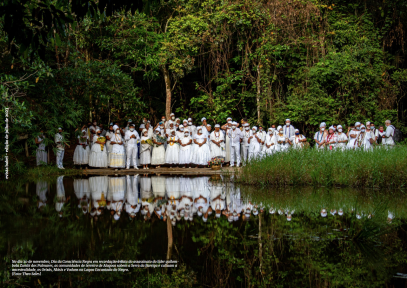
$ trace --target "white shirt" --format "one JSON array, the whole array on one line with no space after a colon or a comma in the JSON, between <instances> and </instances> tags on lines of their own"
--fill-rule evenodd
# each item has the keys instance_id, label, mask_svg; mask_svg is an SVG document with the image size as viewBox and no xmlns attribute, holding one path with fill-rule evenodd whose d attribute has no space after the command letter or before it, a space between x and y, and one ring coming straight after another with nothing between
<instances>
[{"instance_id":1,"label":"white shirt","mask_svg":"<svg viewBox=\"0 0 407 288\"><path fill-rule=\"evenodd\" d=\"M319 131L315 133L314 140L318 140L319 142L323 142L322 141L324 138L324 132ZM317 145L314 147L318 148L322 148L323 146L317 144L319 143L314 144Z\"/></svg>"},{"instance_id":2,"label":"white shirt","mask_svg":"<svg viewBox=\"0 0 407 288\"><path fill-rule=\"evenodd\" d=\"M240 129L236 128L235 130L231 129L229 130L228 135L230 139L230 145L231 147L235 147L239 145L240 145L240 139L243 138L242 131L241 133Z\"/></svg>"},{"instance_id":3,"label":"white shirt","mask_svg":"<svg viewBox=\"0 0 407 288\"><path fill-rule=\"evenodd\" d=\"M242 139L242 145L247 148L248 147L249 147L248 139L253 135L252 130L248 129L250 130L245 130L242 132L243 138L242 136L243 141Z\"/></svg>"},{"instance_id":4,"label":"white shirt","mask_svg":"<svg viewBox=\"0 0 407 288\"><path fill-rule=\"evenodd\" d=\"M295 135L295 129L292 125L286 126L288 125L284 125L283 128L283 134L284 134L286 138L291 139L292 136Z\"/></svg>"},{"instance_id":5,"label":"white shirt","mask_svg":"<svg viewBox=\"0 0 407 288\"><path fill-rule=\"evenodd\" d=\"M125 140L127 143L127 145L137 145L137 141L141 138L140 137L137 131L135 129L133 132L129 130L127 132L126 130L125 136ZM135 135L136 138L129 138L133 135Z\"/></svg>"},{"instance_id":6,"label":"white shirt","mask_svg":"<svg viewBox=\"0 0 407 288\"><path fill-rule=\"evenodd\" d=\"M388 126L387 126L385 134L386 138L382 139L385 140L383 144L390 145L395 145L395 143L393 139L394 133L394 126L390 125Z\"/></svg>"},{"instance_id":7,"label":"white shirt","mask_svg":"<svg viewBox=\"0 0 407 288\"><path fill-rule=\"evenodd\" d=\"M348 140L348 138L346 134L342 132L341 134L337 133L337 142L341 141ZM347 145L346 141L345 143L338 143L336 144L336 148L343 148L347 146Z\"/></svg>"},{"instance_id":8,"label":"white shirt","mask_svg":"<svg viewBox=\"0 0 407 288\"><path fill-rule=\"evenodd\" d=\"M54 138L55 142L57 145L57 148L60 150L64 150L64 146L65 146L63 143L63 138L62 134L56 133ZM58 143L56 142L61 142L60 144L57 144Z\"/></svg>"}]
</instances>

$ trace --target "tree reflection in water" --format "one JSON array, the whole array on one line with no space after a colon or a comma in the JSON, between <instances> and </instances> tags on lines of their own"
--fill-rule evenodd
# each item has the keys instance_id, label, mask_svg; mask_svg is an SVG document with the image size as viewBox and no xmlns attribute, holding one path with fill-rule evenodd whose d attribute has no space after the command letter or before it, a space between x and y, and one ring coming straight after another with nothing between
<instances>
[{"instance_id":1,"label":"tree reflection in water","mask_svg":"<svg viewBox=\"0 0 407 288\"><path fill-rule=\"evenodd\" d=\"M395 191L358 191L346 189L323 189L301 188L266 190L244 186L236 186L230 178L211 177L157 176L101 176L77 179L60 176L56 179L42 179L34 183L17 182L2 184L3 198L1 205L1 254L6 255L5 262L10 269L10 259L50 260L61 259L108 260L178 260L178 268L133 268L127 273L88 273L82 272L42 274L39 278L42 285L55 284L71 287L105 284L120 286L148 285L152 287L183 287L194 286L229 287L303 287L354 286L369 287L405 284L405 280L391 278L398 272L405 273L407 256L405 227L406 211L403 193ZM8 286L26 283L30 286L39 279L33 277L15 278L2 272Z\"/></svg>"}]
</instances>

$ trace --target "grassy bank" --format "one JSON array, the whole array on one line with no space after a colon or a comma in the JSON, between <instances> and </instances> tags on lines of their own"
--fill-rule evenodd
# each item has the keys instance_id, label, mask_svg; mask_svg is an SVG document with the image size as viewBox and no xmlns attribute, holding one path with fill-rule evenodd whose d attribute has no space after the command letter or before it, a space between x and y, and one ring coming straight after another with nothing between
<instances>
[{"instance_id":1,"label":"grassy bank","mask_svg":"<svg viewBox=\"0 0 407 288\"><path fill-rule=\"evenodd\" d=\"M296 150L292 150L287 153L277 153L258 160L251 161L238 172L236 179L237 182L246 184L262 186L306 186L304 185L323 186L365 187L374 188L401 188L406 187L407 181L407 146L398 146L388 150L382 149L375 149L371 152L355 151L318 151L314 149Z\"/></svg>"},{"instance_id":2,"label":"grassy bank","mask_svg":"<svg viewBox=\"0 0 407 288\"><path fill-rule=\"evenodd\" d=\"M52 176L67 175L65 176L72 175L80 175L82 172L82 170L76 169L67 169L69 168L64 169L60 169L53 165L49 165L45 166L39 166L27 169L27 174L24 176L28 179L37 179L45 177Z\"/></svg>"}]
</instances>

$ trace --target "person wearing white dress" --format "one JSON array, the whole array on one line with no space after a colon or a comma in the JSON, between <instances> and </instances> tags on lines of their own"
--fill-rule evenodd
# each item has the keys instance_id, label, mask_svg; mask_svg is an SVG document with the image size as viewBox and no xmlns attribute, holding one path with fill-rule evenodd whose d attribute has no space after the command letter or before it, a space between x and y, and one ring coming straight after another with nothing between
<instances>
[{"instance_id":1,"label":"person wearing white dress","mask_svg":"<svg viewBox=\"0 0 407 288\"><path fill-rule=\"evenodd\" d=\"M109 197L112 201L110 205L111 213L112 214L113 214L115 220L118 221L121 215L121 211L123 210L124 206L127 184L125 176L122 176L118 177L108 177L109 179L108 193Z\"/></svg>"},{"instance_id":2,"label":"person wearing white dress","mask_svg":"<svg viewBox=\"0 0 407 288\"><path fill-rule=\"evenodd\" d=\"M82 129L82 134L78 136L78 144L75 149L73 159L74 164L77 165L85 165L89 163L90 151L89 145L89 141L86 129Z\"/></svg>"},{"instance_id":3,"label":"person wearing white dress","mask_svg":"<svg viewBox=\"0 0 407 288\"><path fill-rule=\"evenodd\" d=\"M45 181L39 180L36 185L36 193L39 199L38 202L38 208L41 209L46 206L47 198L46 193L47 195L48 187L48 183Z\"/></svg>"},{"instance_id":4,"label":"person wearing white dress","mask_svg":"<svg viewBox=\"0 0 407 288\"><path fill-rule=\"evenodd\" d=\"M386 120L385 122L386 130L385 134L382 135L382 141L386 148L389 148L394 146L395 144L395 142L393 138L394 136L395 131L395 127L392 125L390 120Z\"/></svg>"},{"instance_id":5,"label":"person wearing white dress","mask_svg":"<svg viewBox=\"0 0 407 288\"><path fill-rule=\"evenodd\" d=\"M157 128L154 135L153 136L152 140L154 144L153 150L152 153L151 165L156 165L156 168L160 168L160 164L161 165L165 164L165 149L164 144L166 143L160 141L158 137L160 136L161 139L161 137L160 128Z\"/></svg>"},{"instance_id":6,"label":"person wearing white dress","mask_svg":"<svg viewBox=\"0 0 407 288\"><path fill-rule=\"evenodd\" d=\"M140 209L141 205L139 202L138 193L138 175L133 176L127 175L126 176L127 187L126 191L125 210L129 216L131 218L135 218L135 217L137 213Z\"/></svg>"},{"instance_id":7,"label":"person wearing white dress","mask_svg":"<svg viewBox=\"0 0 407 288\"><path fill-rule=\"evenodd\" d=\"M101 133L100 129L97 129L95 134L92 139L93 143L90 154L89 161L89 166L92 167L96 167L100 168L102 167L106 168L108 165L108 161L107 150L104 144L103 143L98 141L98 137L100 137L100 133Z\"/></svg>"},{"instance_id":8,"label":"person wearing white dress","mask_svg":"<svg viewBox=\"0 0 407 288\"><path fill-rule=\"evenodd\" d=\"M372 139L371 137L371 133L366 132L366 128L362 123L361 127L361 131L359 135L356 139L356 144L355 149L364 149L362 150L368 151L372 149L370 141Z\"/></svg>"},{"instance_id":9,"label":"person wearing white dress","mask_svg":"<svg viewBox=\"0 0 407 288\"><path fill-rule=\"evenodd\" d=\"M304 135L300 134L299 129L295 129L295 134L292 138L291 142L293 143L292 147L296 149L300 149L304 147L304 143L306 142L306 137Z\"/></svg>"},{"instance_id":10,"label":"person wearing white dress","mask_svg":"<svg viewBox=\"0 0 407 288\"><path fill-rule=\"evenodd\" d=\"M345 150L347 145L348 139L348 138L344 132L343 134L343 129L341 125L338 125L337 128L337 140L336 149Z\"/></svg>"},{"instance_id":11,"label":"person wearing white dress","mask_svg":"<svg viewBox=\"0 0 407 288\"><path fill-rule=\"evenodd\" d=\"M109 130L107 132L105 138L106 136L106 141L107 153L110 153L112 150L111 140L114 136L115 132L114 134L113 125L114 127L113 123L110 123Z\"/></svg>"},{"instance_id":12,"label":"person wearing white dress","mask_svg":"<svg viewBox=\"0 0 407 288\"><path fill-rule=\"evenodd\" d=\"M124 144L120 129L116 124L114 127L115 134L113 138L111 140L112 147L112 151L109 155L109 167L116 168L116 170L119 168L125 168L126 166L126 158Z\"/></svg>"},{"instance_id":13,"label":"person wearing white dress","mask_svg":"<svg viewBox=\"0 0 407 288\"><path fill-rule=\"evenodd\" d=\"M184 136L184 126L182 125L181 124L178 128L177 132L176 130L176 135L179 139L179 141L180 139L181 141Z\"/></svg>"},{"instance_id":14,"label":"person wearing white dress","mask_svg":"<svg viewBox=\"0 0 407 288\"><path fill-rule=\"evenodd\" d=\"M230 143L229 130L231 129L232 125L232 118L230 117L227 118L227 123L223 125L222 125L221 129L224 131L225 135L225 163L230 161L231 154L230 149Z\"/></svg>"},{"instance_id":15,"label":"person wearing white dress","mask_svg":"<svg viewBox=\"0 0 407 288\"><path fill-rule=\"evenodd\" d=\"M147 165L151 164L151 148L152 146L146 141L151 140L148 136L148 131L147 129L143 129L142 132L143 136L141 137L140 156L140 164L143 165L143 169L149 169Z\"/></svg>"},{"instance_id":16,"label":"person wearing white dress","mask_svg":"<svg viewBox=\"0 0 407 288\"><path fill-rule=\"evenodd\" d=\"M192 138L195 137L195 136L197 132L196 127L197 126L193 125L192 118L188 118L188 127L190 134Z\"/></svg>"},{"instance_id":17,"label":"person wearing white dress","mask_svg":"<svg viewBox=\"0 0 407 288\"><path fill-rule=\"evenodd\" d=\"M288 151L290 143L289 145L288 140L284 134L282 126L278 126L277 129L278 133L276 135L276 140L277 144L276 147L276 151L281 152L283 152Z\"/></svg>"},{"instance_id":18,"label":"person wearing white dress","mask_svg":"<svg viewBox=\"0 0 407 288\"><path fill-rule=\"evenodd\" d=\"M178 165L179 163L179 140L174 129L172 129L167 140L167 148L165 152L165 162L166 164L170 164L170 168L173 164ZM171 122L170 125L171 127Z\"/></svg>"},{"instance_id":19,"label":"person wearing white dress","mask_svg":"<svg viewBox=\"0 0 407 288\"><path fill-rule=\"evenodd\" d=\"M257 133L258 138L261 140L260 149L260 151L263 151L264 144L265 140L265 138L267 134L263 129L264 128L260 125L259 124L259 129Z\"/></svg>"},{"instance_id":20,"label":"person wearing white dress","mask_svg":"<svg viewBox=\"0 0 407 288\"><path fill-rule=\"evenodd\" d=\"M262 140L261 139L257 134L257 128L255 125L252 129L252 136L250 136L248 140L249 146L249 154L248 161L249 161L258 157L258 156L261 151L261 144Z\"/></svg>"},{"instance_id":21,"label":"person wearing white dress","mask_svg":"<svg viewBox=\"0 0 407 288\"><path fill-rule=\"evenodd\" d=\"M183 137L180 141L179 156L179 164L184 165L184 169L186 166L191 164L191 159L192 153L191 155L192 145L192 138L190 135L188 130L185 130L184 133Z\"/></svg>"},{"instance_id":22,"label":"person wearing white dress","mask_svg":"<svg viewBox=\"0 0 407 288\"><path fill-rule=\"evenodd\" d=\"M243 127L242 135L243 134L241 145L242 153L241 153L243 157L242 162L244 162L244 163L248 161L249 149L250 144L249 143L248 141L249 139L253 134L252 135L252 130L250 129L250 125L247 123L246 123L242 125Z\"/></svg>"},{"instance_id":23,"label":"person wearing white dress","mask_svg":"<svg viewBox=\"0 0 407 288\"><path fill-rule=\"evenodd\" d=\"M135 169L138 169L137 165L138 157L138 146L137 144L140 139L139 133L135 130L135 126L132 122L128 131L126 131L125 136L125 140L127 144L126 151L126 169L130 169L131 160L133 164Z\"/></svg>"},{"instance_id":24,"label":"person wearing white dress","mask_svg":"<svg viewBox=\"0 0 407 288\"><path fill-rule=\"evenodd\" d=\"M63 210L62 210L65 203L68 202L70 197L68 195L68 198L65 197L65 191L63 181L63 177L65 176L59 176L57 179L57 193L55 205L55 208L59 215L59 217L62 217L63 215Z\"/></svg>"},{"instance_id":25,"label":"person wearing white dress","mask_svg":"<svg viewBox=\"0 0 407 288\"><path fill-rule=\"evenodd\" d=\"M56 144L57 148L56 163L58 168L61 169L65 169L63 166L63 160L65 149L65 145L69 147L70 147L65 141L64 137L62 134L62 128L58 128L58 133L55 134L54 140Z\"/></svg>"},{"instance_id":26,"label":"person wearing white dress","mask_svg":"<svg viewBox=\"0 0 407 288\"><path fill-rule=\"evenodd\" d=\"M45 138L46 138L44 134L42 129L41 132L39 136L35 138L35 142L38 146L37 150L36 151L36 160L37 166L40 166L43 162L46 166L47 163L48 157L48 152L47 152L45 144L43 143Z\"/></svg>"},{"instance_id":27,"label":"person wearing white dress","mask_svg":"<svg viewBox=\"0 0 407 288\"><path fill-rule=\"evenodd\" d=\"M93 125L90 125L89 128L89 136L90 138L88 139L93 139L96 134L97 134L96 132L99 127L97 125L97 121L93 121ZM90 143L90 150L92 147L93 143Z\"/></svg>"},{"instance_id":28,"label":"person wearing white dress","mask_svg":"<svg viewBox=\"0 0 407 288\"><path fill-rule=\"evenodd\" d=\"M203 128L199 127L193 141L195 144L194 152L192 156L192 163L199 166L200 165L205 166L203 165L208 165L208 161L210 161L210 153L207 141L208 140L207 136L208 135L203 133Z\"/></svg>"},{"instance_id":29,"label":"person wearing white dress","mask_svg":"<svg viewBox=\"0 0 407 288\"><path fill-rule=\"evenodd\" d=\"M348 149L355 149L356 141L359 136L361 128L361 124L360 122L356 122L355 124L355 128L350 131L349 134L349 140L347 146Z\"/></svg>"},{"instance_id":30,"label":"person wearing white dress","mask_svg":"<svg viewBox=\"0 0 407 288\"><path fill-rule=\"evenodd\" d=\"M295 134L295 129L291 124L291 123L290 119L286 119L285 124L283 128L283 131L286 138L291 139Z\"/></svg>"},{"instance_id":31,"label":"person wearing white dress","mask_svg":"<svg viewBox=\"0 0 407 288\"><path fill-rule=\"evenodd\" d=\"M230 167L234 167L235 160L236 158L237 165L235 166L239 167L240 165L240 143L243 136L240 129L237 129L238 125L238 123L236 122L232 122L232 129L230 129L228 133L230 140L230 152L231 156L230 163Z\"/></svg>"},{"instance_id":32,"label":"person wearing white dress","mask_svg":"<svg viewBox=\"0 0 407 288\"><path fill-rule=\"evenodd\" d=\"M320 128L319 131L315 133L314 139L316 143L315 146L315 148L321 149L325 146L321 145L323 144L324 137L326 133L325 132L326 124L327 123L323 122L320 124Z\"/></svg>"},{"instance_id":33,"label":"person wearing white dress","mask_svg":"<svg viewBox=\"0 0 407 288\"><path fill-rule=\"evenodd\" d=\"M265 139L264 150L264 154L266 155L270 155L274 153L276 148L276 137L274 133L273 128L269 128Z\"/></svg>"},{"instance_id":34,"label":"person wearing white dress","mask_svg":"<svg viewBox=\"0 0 407 288\"><path fill-rule=\"evenodd\" d=\"M330 126L328 130L328 134L324 137L323 142L323 144L322 144L326 149L331 151L335 149L337 142L337 135L334 130L334 126Z\"/></svg>"},{"instance_id":35,"label":"person wearing white dress","mask_svg":"<svg viewBox=\"0 0 407 288\"><path fill-rule=\"evenodd\" d=\"M91 195L90 194L89 180L87 179L74 179L74 183L73 184L74 188L74 192L78 200L78 208L82 209L83 214L87 214Z\"/></svg>"},{"instance_id":36,"label":"person wearing white dress","mask_svg":"<svg viewBox=\"0 0 407 288\"><path fill-rule=\"evenodd\" d=\"M215 125L215 129L210 135L211 156L212 158L219 157L225 157L225 142L224 135L222 131L220 131L220 126L221 125L217 124Z\"/></svg>"}]
</instances>

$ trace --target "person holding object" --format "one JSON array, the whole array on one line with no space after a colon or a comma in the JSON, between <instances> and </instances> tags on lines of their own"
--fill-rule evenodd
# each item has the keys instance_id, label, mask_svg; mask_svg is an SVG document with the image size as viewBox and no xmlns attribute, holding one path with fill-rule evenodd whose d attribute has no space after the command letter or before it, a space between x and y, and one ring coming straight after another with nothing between
<instances>
[{"instance_id":1,"label":"person holding object","mask_svg":"<svg viewBox=\"0 0 407 288\"><path fill-rule=\"evenodd\" d=\"M90 148L89 147L89 141L86 129L85 130L83 126L82 130L82 134L78 136L78 144L75 149L73 159L74 164L77 165L85 165L89 163Z\"/></svg>"},{"instance_id":2,"label":"person holding object","mask_svg":"<svg viewBox=\"0 0 407 288\"><path fill-rule=\"evenodd\" d=\"M355 149L356 145L356 142L359 135L361 131L361 124L360 122L356 122L355 124L355 128L350 131L349 133L349 137L348 146L347 144L348 149Z\"/></svg>"},{"instance_id":3,"label":"person holding object","mask_svg":"<svg viewBox=\"0 0 407 288\"><path fill-rule=\"evenodd\" d=\"M307 142L306 137L301 134L300 135L299 129L295 129L295 135L292 137L291 141L293 144L293 148L299 149L303 148L305 143Z\"/></svg>"},{"instance_id":4,"label":"person holding object","mask_svg":"<svg viewBox=\"0 0 407 288\"><path fill-rule=\"evenodd\" d=\"M115 136L111 139L111 143L113 147L111 153L109 153L109 166L113 168L116 168L115 171L118 168L125 168L126 166L126 157L125 153L124 142L122 137L120 128L116 125L113 127L115 131Z\"/></svg>"},{"instance_id":5,"label":"person holding object","mask_svg":"<svg viewBox=\"0 0 407 288\"><path fill-rule=\"evenodd\" d=\"M125 140L127 144L126 151L126 169L130 169L131 161L133 164L135 169L138 169L137 159L138 157L138 147L137 143L139 142L140 138L139 134L138 133L135 129L135 125L133 122L130 126L128 131L126 131L125 136Z\"/></svg>"},{"instance_id":6,"label":"person holding object","mask_svg":"<svg viewBox=\"0 0 407 288\"><path fill-rule=\"evenodd\" d=\"M230 159L230 167L234 167L235 159L236 157L237 167L241 166L240 165L240 144L243 137L242 133L240 129L236 129L239 123L233 122L232 123L231 129L229 129L228 136L230 139Z\"/></svg>"},{"instance_id":7,"label":"person holding object","mask_svg":"<svg viewBox=\"0 0 407 288\"><path fill-rule=\"evenodd\" d=\"M274 153L276 148L276 138L273 128L269 128L265 140L264 146L264 150L263 151L265 155L270 155Z\"/></svg>"},{"instance_id":8,"label":"person holding object","mask_svg":"<svg viewBox=\"0 0 407 288\"><path fill-rule=\"evenodd\" d=\"M315 146L316 148L321 149L323 148L323 142L325 134L326 123L324 122L323 121L320 125L320 130L315 134L314 139L316 143Z\"/></svg>"},{"instance_id":9,"label":"person holding object","mask_svg":"<svg viewBox=\"0 0 407 288\"><path fill-rule=\"evenodd\" d=\"M211 156L212 158L219 157L225 157L225 142L224 135L220 130L220 125L216 123L215 127L215 131L213 131L210 135Z\"/></svg>"},{"instance_id":10,"label":"person holding object","mask_svg":"<svg viewBox=\"0 0 407 288\"><path fill-rule=\"evenodd\" d=\"M324 138L322 145L329 150L333 151L336 146L337 142L337 136L334 131L334 127L332 126L328 128L328 133Z\"/></svg>"},{"instance_id":11,"label":"person holding object","mask_svg":"<svg viewBox=\"0 0 407 288\"><path fill-rule=\"evenodd\" d=\"M174 129L169 132L171 133L169 136L167 140L167 147L165 153L165 163L170 165L171 168L172 164L178 165L179 163L179 140L177 136L176 137L176 132Z\"/></svg>"},{"instance_id":12,"label":"person holding object","mask_svg":"<svg viewBox=\"0 0 407 288\"><path fill-rule=\"evenodd\" d=\"M112 123L110 123L108 133L107 131L105 138L106 136L106 141L107 153L110 153L112 150L111 140L114 136L115 133L114 132L113 128L114 124Z\"/></svg>"},{"instance_id":13,"label":"person holding object","mask_svg":"<svg viewBox=\"0 0 407 288\"><path fill-rule=\"evenodd\" d=\"M207 134L204 133L204 128L200 126L197 129L197 133L194 138L193 142L195 143L195 146L193 150L192 161L191 159L192 164L204 166L208 165L208 161L212 160L211 159L211 155L209 150Z\"/></svg>"},{"instance_id":14,"label":"person holding object","mask_svg":"<svg viewBox=\"0 0 407 288\"><path fill-rule=\"evenodd\" d=\"M43 143L45 138L46 138L44 134L43 135L43 130L41 130L39 136L35 138L35 142L38 147L36 151L36 160L37 166L41 165L43 163L47 164L48 156L48 152L47 152L45 144Z\"/></svg>"},{"instance_id":15,"label":"person holding object","mask_svg":"<svg viewBox=\"0 0 407 288\"><path fill-rule=\"evenodd\" d=\"M151 147L152 142L150 137L148 137L148 130L143 128L142 133L140 151L140 164L143 165L143 169L149 169L147 164L151 164Z\"/></svg>"},{"instance_id":16,"label":"person holding object","mask_svg":"<svg viewBox=\"0 0 407 288\"><path fill-rule=\"evenodd\" d=\"M160 132L160 128L156 128L158 129L155 129L155 133L152 139L154 145L152 153L151 165L156 165L156 168L160 168L160 164L161 165L165 164L165 149L164 145L165 143L165 139Z\"/></svg>"},{"instance_id":17,"label":"person holding object","mask_svg":"<svg viewBox=\"0 0 407 288\"><path fill-rule=\"evenodd\" d=\"M338 132L337 133L337 141L336 148L339 149L343 150L346 149L347 144L348 140L348 138L344 132L343 133L343 129L341 125L338 125L337 128Z\"/></svg>"},{"instance_id":18,"label":"person holding object","mask_svg":"<svg viewBox=\"0 0 407 288\"><path fill-rule=\"evenodd\" d=\"M105 147L105 141L103 141L103 137L100 137L101 130L98 128L95 135L94 135L92 140L93 144L91 149L90 150L89 165L90 167L107 168L108 164L107 147Z\"/></svg>"},{"instance_id":19,"label":"person holding object","mask_svg":"<svg viewBox=\"0 0 407 288\"><path fill-rule=\"evenodd\" d=\"M69 148L70 147L65 141L64 137L62 134L63 131L62 128L58 128L58 133L55 134L54 140L57 146L56 164L59 169L65 169L63 166L63 159L65 150L65 146L66 144Z\"/></svg>"},{"instance_id":20,"label":"person holding object","mask_svg":"<svg viewBox=\"0 0 407 288\"><path fill-rule=\"evenodd\" d=\"M179 152L179 164L184 165L184 169L188 164L190 169L191 168L190 163L191 165L191 159L192 155L191 150L192 152L191 146L192 148L192 141L193 141L190 135L188 130L183 131L184 135L179 140L180 147Z\"/></svg>"}]
</instances>

